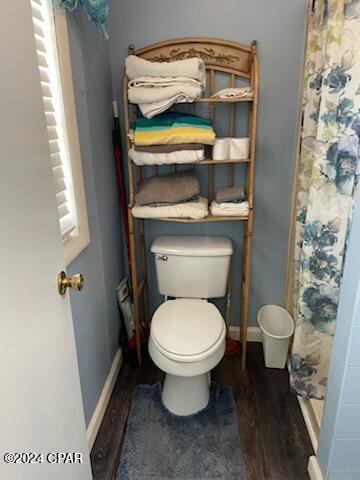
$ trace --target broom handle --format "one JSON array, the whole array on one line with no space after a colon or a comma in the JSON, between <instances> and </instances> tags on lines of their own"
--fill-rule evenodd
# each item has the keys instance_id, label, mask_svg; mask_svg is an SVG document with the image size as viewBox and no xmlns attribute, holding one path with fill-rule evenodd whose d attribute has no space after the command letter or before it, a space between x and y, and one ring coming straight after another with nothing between
<instances>
[{"instance_id":1,"label":"broom handle","mask_svg":"<svg viewBox=\"0 0 360 480\"><path fill-rule=\"evenodd\" d=\"M117 101L115 99L113 102L114 121L113 140L114 150L114 154L116 162L117 172L117 178L119 190L119 194L120 206L121 211L123 220L127 252L129 264L130 264L130 248L129 227L125 186L123 171L121 160L120 137L120 125L119 121Z\"/></svg>"}]
</instances>

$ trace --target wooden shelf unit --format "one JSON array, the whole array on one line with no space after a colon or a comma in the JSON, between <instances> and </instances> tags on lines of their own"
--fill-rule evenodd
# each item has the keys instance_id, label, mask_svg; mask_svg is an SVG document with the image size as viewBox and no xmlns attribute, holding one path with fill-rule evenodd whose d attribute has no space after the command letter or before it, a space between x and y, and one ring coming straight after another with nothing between
<instances>
[{"instance_id":1,"label":"wooden shelf unit","mask_svg":"<svg viewBox=\"0 0 360 480\"><path fill-rule=\"evenodd\" d=\"M215 38L181 38L158 43L136 50L133 45L129 45L129 54L133 54L150 61L169 62L197 56L203 58L207 69L208 96L201 97L191 104L192 109L196 103L208 103L210 120L215 121L216 104L229 104L229 127L228 136L235 137L236 104L248 102L249 107L248 124L249 148L249 158L216 160L208 159L195 163L195 166L208 165L208 199L210 204L213 198L214 184L214 170L216 165L227 166L227 184L232 187L234 180L234 165L243 163L246 167L246 196L249 203L249 212L248 216L227 217L210 215L203 219L159 218L154 220L171 222L194 223L239 221L243 222L243 237L242 273L240 299L240 340L242 348L242 370L246 365L247 326L250 280L250 269L254 210L253 205L254 166L255 156L259 79L257 49L256 40L249 46ZM149 328L150 320L145 240L145 219L138 219L132 216L131 210L134 203L136 187L143 179L143 168L135 165L128 157L129 197L128 213L130 236L130 268L134 310L137 353L139 364L141 364L141 319ZM216 98L212 97L216 90L217 74L228 75L228 87L235 87L237 78L247 79L253 91L253 98ZM124 73L123 85L124 119L128 151L131 147L129 137L130 117L135 120L137 113L128 101L127 88L128 79ZM153 166L153 174L157 174L159 166ZM171 167L176 172L176 164ZM136 222L139 228L134 228Z\"/></svg>"}]
</instances>

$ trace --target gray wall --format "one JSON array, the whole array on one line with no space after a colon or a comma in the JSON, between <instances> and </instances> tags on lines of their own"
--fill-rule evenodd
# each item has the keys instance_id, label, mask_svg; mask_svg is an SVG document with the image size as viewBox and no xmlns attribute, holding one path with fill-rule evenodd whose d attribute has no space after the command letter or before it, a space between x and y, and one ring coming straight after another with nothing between
<instances>
[{"instance_id":1,"label":"gray wall","mask_svg":"<svg viewBox=\"0 0 360 480\"><path fill-rule=\"evenodd\" d=\"M122 275L121 221L118 205L115 165L112 150L112 93L108 42L101 39L95 27L89 23L83 11L79 9L76 13L68 16L70 43L78 120L90 229L91 243L72 263L67 270L70 274L79 272L84 274L86 283L84 291L80 293L71 293L71 298L80 375L86 422L89 423L103 387L115 354L118 348L119 318L115 294L115 289Z\"/></svg>"},{"instance_id":2,"label":"gray wall","mask_svg":"<svg viewBox=\"0 0 360 480\"><path fill-rule=\"evenodd\" d=\"M255 217L249 325L256 325L256 312L261 305L269 303L282 304L283 294L292 172L294 156L298 104L304 41L304 28L307 0L275 0L271 2L264 0L186 0L179 2L164 0L134 0L127 2L112 0L110 4L110 52L114 95L120 98L122 72L128 44L133 43L138 47L168 39L185 36L198 36L217 37L247 43L254 39L258 41L261 80L255 184ZM236 251L233 263L234 306L232 324L238 323L238 314L242 227L240 223L208 223L193 225L148 221L146 231L149 243L156 235L169 233L225 235L233 239ZM149 262L152 310L161 301L157 291L152 262Z\"/></svg>"},{"instance_id":3,"label":"gray wall","mask_svg":"<svg viewBox=\"0 0 360 480\"><path fill-rule=\"evenodd\" d=\"M346 259L337 317L337 324L332 354L323 421L321 429L317 454L324 478L331 480L354 480L360 478L360 347L360 253L359 249L360 239L360 198L358 194L355 208Z\"/></svg>"}]
</instances>

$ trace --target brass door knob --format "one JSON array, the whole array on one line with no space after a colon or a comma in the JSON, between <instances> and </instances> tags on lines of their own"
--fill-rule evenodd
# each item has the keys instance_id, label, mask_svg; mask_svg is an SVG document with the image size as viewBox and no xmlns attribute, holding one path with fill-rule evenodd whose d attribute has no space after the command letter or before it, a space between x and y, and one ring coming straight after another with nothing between
<instances>
[{"instance_id":1,"label":"brass door knob","mask_svg":"<svg viewBox=\"0 0 360 480\"><path fill-rule=\"evenodd\" d=\"M82 274L77 274L70 277L67 277L66 272L62 271L61 271L58 276L58 290L60 295L65 295L66 291L67 288L71 288L75 290L80 291L83 289L84 285L84 279Z\"/></svg>"}]
</instances>

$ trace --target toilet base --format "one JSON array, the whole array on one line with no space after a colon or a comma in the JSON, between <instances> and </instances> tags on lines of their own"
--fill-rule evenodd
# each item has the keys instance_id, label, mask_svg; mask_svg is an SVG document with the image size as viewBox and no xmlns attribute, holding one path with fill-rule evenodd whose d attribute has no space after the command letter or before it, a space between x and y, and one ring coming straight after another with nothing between
<instances>
[{"instance_id":1,"label":"toilet base","mask_svg":"<svg viewBox=\"0 0 360 480\"><path fill-rule=\"evenodd\" d=\"M205 408L208 404L210 393L210 372L205 373L200 375L188 377L178 376L170 374L166 374L162 390L162 400L165 407L173 414L181 416L185 416L193 414Z\"/></svg>"}]
</instances>

